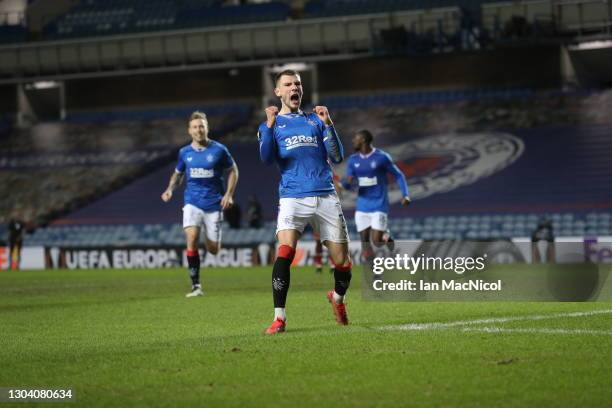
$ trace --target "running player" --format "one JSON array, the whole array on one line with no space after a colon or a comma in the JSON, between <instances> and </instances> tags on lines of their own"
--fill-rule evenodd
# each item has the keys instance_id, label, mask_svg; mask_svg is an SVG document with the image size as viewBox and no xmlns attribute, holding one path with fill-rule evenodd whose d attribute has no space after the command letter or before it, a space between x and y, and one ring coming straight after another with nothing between
<instances>
[{"instance_id":1,"label":"running player","mask_svg":"<svg viewBox=\"0 0 612 408\"><path fill-rule=\"evenodd\" d=\"M330 162L336 164L343 160L344 152L327 108L323 106L316 106L313 113L305 113L300 109L303 89L299 73L292 70L285 70L276 75L274 92L281 102L281 110L272 105L265 110L267 120L259 126L260 158L266 164L276 163L281 173L279 189L280 200L276 234L279 246L272 273L272 285L275 315L273 323L266 330L267 335L285 331L286 323L285 305L290 282L290 267L298 240L308 222L318 234L328 250L334 266L335 289L328 292L327 297L331 304L337 323L344 325L349 324L344 300L351 278L351 262L348 250L348 233L340 202L334 188Z\"/></svg>"},{"instance_id":2,"label":"running player","mask_svg":"<svg viewBox=\"0 0 612 408\"><path fill-rule=\"evenodd\" d=\"M388 230L388 213L389 209L387 173L392 173L402 193L401 205L408 205L410 201L408 186L404 175L394 163L389 154L372 146L373 136L368 130L360 130L354 136L352 142L356 152L350 156L347 162L347 176L341 185L349 190L356 179L358 186L358 193L355 216L356 227L361 239L363 258L369 260L375 255L371 243L378 248L385 243L390 250L394 250L394 242Z\"/></svg>"},{"instance_id":3,"label":"running player","mask_svg":"<svg viewBox=\"0 0 612 408\"><path fill-rule=\"evenodd\" d=\"M238 169L230 153L224 145L208 138L209 128L206 114L195 111L190 117L188 131L192 139L192 143L181 148L178 155L178 162L172 175L168 186L161 196L162 200L167 202L172 198L173 192L182 182L185 176L187 180L184 194L183 223L187 246L187 257L192 285L192 289L186 297L202 296L203 292L200 280L200 259L198 248L201 228L205 228L205 246L207 251L214 255L219 251L221 244L221 227L223 219L223 211L233 205L233 196L238 178ZM227 189L224 188L224 173L228 169Z\"/></svg>"}]
</instances>

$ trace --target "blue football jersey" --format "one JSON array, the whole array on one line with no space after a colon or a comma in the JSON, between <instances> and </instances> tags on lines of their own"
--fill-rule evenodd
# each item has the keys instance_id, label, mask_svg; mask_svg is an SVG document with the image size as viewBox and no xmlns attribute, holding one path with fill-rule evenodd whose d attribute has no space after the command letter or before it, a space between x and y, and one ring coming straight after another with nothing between
<instances>
[{"instance_id":1,"label":"blue football jersey","mask_svg":"<svg viewBox=\"0 0 612 408\"><path fill-rule=\"evenodd\" d=\"M368 212L388 212L389 207L388 198L388 184L387 173L393 174L401 190L404 197L408 196L408 187L404 175L393 162L389 154L379 149L375 149L367 155L356 153L351 155L348 160L347 167L347 176L352 177L358 185L358 194L356 208L357 211Z\"/></svg>"},{"instance_id":2,"label":"blue football jersey","mask_svg":"<svg viewBox=\"0 0 612 408\"><path fill-rule=\"evenodd\" d=\"M221 210L220 202L225 192L223 173L227 169L233 166L234 160L226 147L222 144L211 139L208 146L202 149L196 149L190 144L181 148L178 155L178 162L176 168L176 172L185 173L186 181L186 185L184 195L184 203L193 205L205 211L217 211Z\"/></svg>"},{"instance_id":3,"label":"blue football jersey","mask_svg":"<svg viewBox=\"0 0 612 408\"><path fill-rule=\"evenodd\" d=\"M333 175L328 159L335 163L340 162L343 158L342 146L332 125L327 127L315 113L299 113L278 114L274 128L268 128L266 122L260 125L258 135L260 142L260 156L263 162L270 164L275 162L281 171L281 179L279 187L279 198L291 197L295 198L327 195L334 192Z\"/></svg>"}]
</instances>

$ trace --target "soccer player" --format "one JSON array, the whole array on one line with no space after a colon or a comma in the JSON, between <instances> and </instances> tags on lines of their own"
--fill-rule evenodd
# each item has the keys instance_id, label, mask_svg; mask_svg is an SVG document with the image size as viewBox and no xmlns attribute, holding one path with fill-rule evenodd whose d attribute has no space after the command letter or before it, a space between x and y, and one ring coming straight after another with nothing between
<instances>
[{"instance_id":1,"label":"soccer player","mask_svg":"<svg viewBox=\"0 0 612 408\"><path fill-rule=\"evenodd\" d=\"M185 297L203 296L203 292L200 280L200 272L199 239L201 228L205 229L205 246L207 251L213 255L219 252L221 244L221 227L223 219L223 211L233 205L233 197L238 179L238 168L227 148L222 144L208 138L209 128L206 114L196 111L191 116L189 120L188 131L192 139L192 143L181 148L178 155L178 162L169 182L168 186L161 196L162 200L167 202L172 198L173 192L182 182L185 177L187 181L184 194L183 223L187 246L187 257L192 285L192 290ZM227 189L224 188L224 173L228 169Z\"/></svg>"},{"instance_id":2,"label":"soccer player","mask_svg":"<svg viewBox=\"0 0 612 408\"><path fill-rule=\"evenodd\" d=\"M20 265L22 244L23 242L24 228L25 226L23 222L18 219L20 218L16 215L10 220L8 224L9 236L9 269L18 270Z\"/></svg>"},{"instance_id":3,"label":"soccer player","mask_svg":"<svg viewBox=\"0 0 612 408\"><path fill-rule=\"evenodd\" d=\"M281 102L281 109L272 105L265 110L267 119L259 127L260 159L267 164L276 163L281 173L279 189L280 200L276 236L279 244L272 274L272 284L274 307L274 322L264 331L268 334L284 333L286 325L285 305L290 282L290 266L294 257L298 240L308 222L319 233L322 241L327 247L334 266L335 288L326 294L338 323L344 325L349 324L344 300L351 278L351 262L348 250L348 233L340 202L334 188L331 165L327 162L338 164L343 160L344 152L327 108L323 106L316 106L313 113L305 113L300 109L303 89L299 73L292 70L285 70L276 75L274 92Z\"/></svg>"},{"instance_id":4,"label":"soccer player","mask_svg":"<svg viewBox=\"0 0 612 408\"><path fill-rule=\"evenodd\" d=\"M394 242L388 231L388 187L387 174L392 173L402 193L401 205L408 205L410 201L408 186L404 175L394 163L389 154L372 146L373 136L368 130L360 130L354 136L352 142L356 152L349 157L347 164L347 175L342 184L344 188L350 189L356 179L358 186L358 193L355 216L356 227L361 239L363 256L367 261L375 255L371 243L378 248L384 244L392 251L394 247Z\"/></svg>"}]
</instances>

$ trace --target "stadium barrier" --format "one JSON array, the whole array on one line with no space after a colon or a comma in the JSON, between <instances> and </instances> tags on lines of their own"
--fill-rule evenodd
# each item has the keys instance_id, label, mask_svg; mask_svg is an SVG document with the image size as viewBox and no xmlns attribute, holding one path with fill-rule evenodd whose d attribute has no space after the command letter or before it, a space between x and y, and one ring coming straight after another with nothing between
<instances>
[{"instance_id":1,"label":"stadium barrier","mask_svg":"<svg viewBox=\"0 0 612 408\"><path fill-rule=\"evenodd\" d=\"M71 246L32 246L23 248L20 261L20 269L59 269L158 268L187 267L185 248L180 246L81 247ZM203 267L245 267L271 265L274 260L275 242L264 242L259 244L243 245L224 245L217 255L213 255L200 251ZM597 263L612 263L612 237L569 237L557 238L555 242L556 258L559 262L582 260ZM488 240L486 251L491 259L498 263L532 263L532 250L530 238L519 237L508 240ZM453 247L456 254L463 243L470 241L448 240L438 241L413 240L407 241L416 248L428 248L429 253L438 256L445 256ZM314 264L315 248L315 241L303 241L299 243L293 265L300 266L310 266ZM353 240L349 245L349 250L353 263L357 265L361 263L361 243ZM9 247L0 247L0 270L9 269ZM323 251L323 262L327 263L327 250Z\"/></svg>"}]
</instances>

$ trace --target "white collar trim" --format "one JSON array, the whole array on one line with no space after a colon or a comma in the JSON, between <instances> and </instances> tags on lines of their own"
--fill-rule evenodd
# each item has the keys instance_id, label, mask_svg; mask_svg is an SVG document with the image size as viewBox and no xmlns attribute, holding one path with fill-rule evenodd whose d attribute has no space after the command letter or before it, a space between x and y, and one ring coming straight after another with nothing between
<instances>
[{"instance_id":1,"label":"white collar trim","mask_svg":"<svg viewBox=\"0 0 612 408\"><path fill-rule=\"evenodd\" d=\"M366 159L370 157L376 150L376 148L373 148L372 151L365 155L361 153L359 153L359 154L362 159Z\"/></svg>"}]
</instances>

